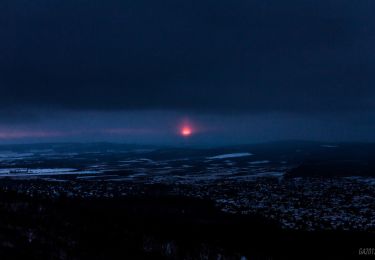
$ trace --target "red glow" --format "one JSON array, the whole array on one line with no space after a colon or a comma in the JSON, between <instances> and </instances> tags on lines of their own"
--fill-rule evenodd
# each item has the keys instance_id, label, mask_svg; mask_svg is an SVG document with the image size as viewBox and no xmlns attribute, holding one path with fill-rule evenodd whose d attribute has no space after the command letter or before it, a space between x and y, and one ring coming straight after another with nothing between
<instances>
[{"instance_id":1,"label":"red glow","mask_svg":"<svg viewBox=\"0 0 375 260\"><path fill-rule=\"evenodd\" d=\"M191 135L192 133L192 129L188 126L184 126L183 128L182 126L181 132L182 136L187 137Z\"/></svg>"}]
</instances>

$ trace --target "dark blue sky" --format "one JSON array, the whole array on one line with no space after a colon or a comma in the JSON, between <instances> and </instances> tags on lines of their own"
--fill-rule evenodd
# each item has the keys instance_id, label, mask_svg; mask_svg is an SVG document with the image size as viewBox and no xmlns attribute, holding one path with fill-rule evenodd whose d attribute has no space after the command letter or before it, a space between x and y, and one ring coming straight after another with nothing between
<instances>
[{"instance_id":1,"label":"dark blue sky","mask_svg":"<svg viewBox=\"0 0 375 260\"><path fill-rule=\"evenodd\" d=\"M264 141L288 139L307 139L331 141L375 141L374 129L375 123L375 20L373 13L375 2L371 0L354 1L336 0L315 1L243 0L234 1L206 0L177 1L123 0L2 0L0 6L0 142L59 141L99 141L178 143L182 140L175 133L185 119L195 126L194 143L220 143Z\"/></svg>"}]
</instances>

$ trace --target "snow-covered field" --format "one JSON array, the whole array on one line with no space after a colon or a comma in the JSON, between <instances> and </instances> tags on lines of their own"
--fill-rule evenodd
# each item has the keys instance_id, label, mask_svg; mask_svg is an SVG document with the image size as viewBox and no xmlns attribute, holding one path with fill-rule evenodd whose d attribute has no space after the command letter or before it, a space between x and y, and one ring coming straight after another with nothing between
<instances>
[{"instance_id":1,"label":"snow-covered field","mask_svg":"<svg viewBox=\"0 0 375 260\"><path fill-rule=\"evenodd\" d=\"M245 157L254 155L251 153L244 152L246 153L237 153L223 154L211 157L206 158L209 159L214 160L218 159L223 159L232 158Z\"/></svg>"}]
</instances>

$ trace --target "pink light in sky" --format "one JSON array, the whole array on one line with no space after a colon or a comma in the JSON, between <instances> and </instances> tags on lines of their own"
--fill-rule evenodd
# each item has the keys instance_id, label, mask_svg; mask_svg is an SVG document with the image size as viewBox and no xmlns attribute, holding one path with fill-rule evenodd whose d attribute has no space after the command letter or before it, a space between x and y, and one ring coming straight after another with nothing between
<instances>
[{"instance_id":1,"label":"pink light in sky","mask_svg":"<svg viewBox=\"0 0 375 260\"><path fill-rule=\"evenodd\" d=\"M56 137L65 135L61 132L55 131L38 131L32 130L28 131L24 130L6 130L2 129L1 131L0 129L0 139L13 139L32 138L39 138Z\"/></svg>"},{"instance_id":2,"label":"pink light in sky","mask_svg":"<svg viewBox=\"0 0 375 260\"><path fill-rule=\"evenodd\" d=\"M108 135L144 135L155 134L156 131L152 129L138 128L122 128L100 129L93 129L95 130L88 129L66 130L38 130L32 129L28 130L24 129L16 129L2 128L0 131L0 140L12 140L16 139L37 138L44 139L42 138L65 137L76 137L83 136Z\"/></svg>"},{"instance_id":3,"label":"pink light in sky","mask_svg":"<svg viewBox=\"0 0 375 260\"><path fill-rule=\"evenodd\" d=\"M190 127L188 126L184 126L181 130L181 134L186 137L190 136L192 133L192 131Z\"/></svg>"},{"instance_id":4,"label":"pink light in sky","mask_svg":"<svg viewBox=\"0 0 375 260\"><path fill-rule=\"evenodd\" d=\"M184 137L189 137L195 133L197 128L193 127L193 124L187 120L184 120L180 126L179 130L179 134Z\"/></svg>"}]
</instances>

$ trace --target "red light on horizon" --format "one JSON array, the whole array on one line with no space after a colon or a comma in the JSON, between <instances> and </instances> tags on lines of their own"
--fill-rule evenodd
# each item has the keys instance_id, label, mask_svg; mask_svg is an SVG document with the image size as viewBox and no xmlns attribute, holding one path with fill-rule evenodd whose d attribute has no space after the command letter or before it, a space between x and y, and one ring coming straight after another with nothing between
<instances>
[{"instance_id":1,"label":"red light on horizon","mask_svg":"<svg viewBox=\"0 0 375 260\"><path fill-rule=\"evenodd\" d=\"M185 137L187 137L191 135L192 134L192 130L189 126L186 126L182 127L181 131L181 135Z\"/></svg>"}]
</instances>

